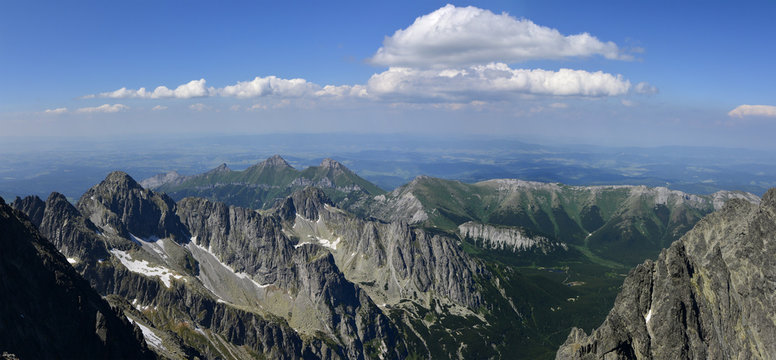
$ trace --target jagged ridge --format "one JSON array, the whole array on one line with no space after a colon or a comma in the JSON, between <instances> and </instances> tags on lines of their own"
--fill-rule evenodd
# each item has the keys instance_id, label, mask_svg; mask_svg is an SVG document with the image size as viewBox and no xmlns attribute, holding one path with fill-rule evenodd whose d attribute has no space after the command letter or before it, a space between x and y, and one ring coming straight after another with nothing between
<instances>
[{"instance_id":1,"label":"jagged ridge","mask_svg":"<svg viewBox=\"0 0 776 360\"><path fill-rule=\"evenodd\" d=\"M588 337L582 329L574 329L556 355L558 359L632 358L641 359L771 358L776 352L776 324L771 316L776 309L776 242L772 241L776 230L776 189L771 189L764 196L759 206L740 200L729 201L722 210L703 219L689 232L661 253L657 261L647 261L634 269L626 279L614 307L602 325Z\"/></svg>"}]
</instances>

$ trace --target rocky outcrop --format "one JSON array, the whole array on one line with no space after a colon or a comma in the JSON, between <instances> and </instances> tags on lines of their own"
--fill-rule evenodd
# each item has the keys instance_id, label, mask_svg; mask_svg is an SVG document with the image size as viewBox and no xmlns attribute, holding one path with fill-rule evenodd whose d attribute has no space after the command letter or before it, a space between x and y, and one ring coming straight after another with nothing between
<instances>
[{"instance_id":1,"label":"rocky outcrop","mask_svg":"<svg viewBox=\"0 0 776 360\"><path fill-rule=\"evenodd\" d=\"M333 206L331 200L326 196L324 192L317 188L311 187L295 192L284 201L278 210L281 217L286 221L293 220L296 214L308 219L317 219L319 216L319 209L324 209L325 205Z\"/></svg>"},{"instance_id":2,"label":"rocky outcrop","mask_svg":"<svg viewBox=\"0 0 776 360\"><path fill-rule=\"evenodd\" d=\"M394 326L363 290L351 282L340 272L332 255L319 246L294 247L294 242L283 233L281 218L275 214L260 214L254 210L232 207L202 199L187 198L178 205L164 196L142 188L124 173L111 173L106 180L86 192L79 203L80 211L58 194L52 194L44 205L40 227L62 251L71 255L78 268L100 292L119 296L135 306L154 309L153 331L183 341L182 325L190 331L205 331L226 340L237 352L244 345L254 352L272 358L318 357L323 358L363 358L370 354L386 358L401 358L407 356L407 350ZM218 290L199 283L206 278L211 281L234 279L230 286L246 280L247 288L229 289L250 298L233 304L224 300ZM309 212L331 203L324 195L300 197L299 208ZM200 352L208 357L222 357L225 352L194 342ZM37 212L41 206L31 198L18 201L19 206ZM173 272L181 281L159 281L158 269ZM165 345L172 344L166 340L153 348L166 356ZM201 255L213 260L201 268L197 260ZM177 321L177 331L169 326L169 321ZM214 340L216 348L222 349L221 340ZM216 266L219 273L206 273ZM164 242L172 238L180 242Z\"/></svg>"},{"instance_id":3,"label":"rocky outcrop","mask_svg":"<svg viewBox=\"0 0 776 360\"><path fill-rule=\"evenodd\" d=\"M292 221L293 229L301 244L308 243L311 238L326 245L347 277L355 282L372 284L367 290L373 298L390 303L398 303L401 299L414 298L426 298L423 294L431 293L459 305L473 309L481 305L482 299L475 283L477 277L486 276L484 267L464 253L457 240L442 233L433 233L410 225L405 222L385 222L365 220L330 205L331 203L319 189L307 189L291 195L278 210L287 221ZM298 209L295 217L290 217L288 209Z\"/></svg>"},{"instance_id":4,"label":"rocky outcrop","mask_svg":"<svg viewBox=\"0 0 776 360\"><path fill-rule=\"evenodd\" d=\"M98 259L104 259L109 257L104 241L97 235L99 231L93 223L82 216L78 210L60 193L52 193L43 205L40 219L37 225L39 230L43 234L73 263L85 262L92 263ZM36 197L27 197L23 199L17 199L11 206L25 213L29 211L37 215L37 210L31 209L24 204L35 202Z\"/></svg>"},{"instance_id":5,"label":"rocky outcrop","mask_svg":"<svg viewBox=\"0 0 776 360\"><path fill-rule=\"evenodd\" d=\"M57 251L55 247L42 237L24 215L16 212L0 199L0 291L0 350L14 354L21 358L91 358L148 359L156 357L147 347L138 328L134 327L126 318L112 309L68 263L64 256Z\"/></svg>"},{"instance_id":6,"label":"rocky outcrop","mask_svg":"<svg viewBox=\"0 0 776 360\"><path fill-rule=\"evenodd\" d=\"M288 292L289 314L276 314L282 317L287 317L292 326L296 326L303 332L321 331L336 339L348 358L358 358L371 351L389 358L402 357L407 351L391 322L375 305L364 291L345 278L330 254L319 246L294 246L294 242L284 234L280 216L262 215L253 210L228 206L202 199L187 198L178 203L178 214L191 233L198 246L205 248L237 272L246 273L264 286ZM298 195L298 208L293 200L282 205L286 214L293 213L296 217L296 211L316 212L330 202L325 196L313 190L308 190L303 194ZM298 312L314 314L316 320L300 318Z\"/></svg>"},{"instance_id":7,"label":"rocky outcrop","mask_svg":"<svg viewBox=\"0 0 776 360\"><path fill-rule=\"evenodd\" d=\"M624 283L613 308L602 325L588 336L582 329L574 329L556 355L558 359L643 359L772 358L776 351L776 322L773 317L776 306L776 250L776 189L771 189L764 196L759 206L743 200L730 200L721 210L706 217L684 236L662 252L656 261L647 261L631 271Z\"/></svg>"},{"instance_id":8,"label":"rocky outcrop","mask_svg":"<svg viewBox=\"0 0 776 360\"><path fill-rule=\"evenodd\" d=\"M160 238L169 237L179 242L188 241L187 232L181 225L175 213L175 204L173 200L164 194L159 194L143 188L133 179L125 173L117 171L111 173L99 184L89 189L80 199L77 204L78 210L96 225L104 230L128 239L132 235L143 238L155 236Z\"/></svg>"},{"instance_id":9,"label":"rocky outcrop","mask_svg":"<svg viewBox=\"0 0 776 360\"><path fill-rule=\"evenodd\" d=\"M238 272L252 274L261 284L275 284L284 287L295 282L294 275L286 265L292 261L293 245L282 232L278 217L264 216L253 210L228 206L222 203L198 198L187 198L180 201L177 206L177 214L198 245L210 251L222 261Z\"/></svg>"},{"instance_id":10,"label":"rocky outcrop","mask_svg":"<svg viewBox=\"0 0 776 360\"><path fill-rule=\"evenodd\" d=\"M458 230L462 238L468 238L472 240L481 247L488 249L505 250L513 252L527 251L536 249L545 254L557 250L566 250L569 248L563 243L552 242L545 237L536 235L530 237L524 229L513 227L501 227L473 222L467 222L458 226Z\"/></svg>"},{"instance_id":11,"label":"rocky outcrop","mask_svg":"<svg viewBox=\"0 0 776 360\"><path fill-rule=\"evenodd\" d=\"M187 178L176 171L170 171L170 172L158 174L146 179L142 180L140 183L141 186L147 189L153 189L161 186L167 184L172 185L179 184Z\"/></svg>"},{"instance_id":12,"label":"rocky outcrop","mask_svg":"<svg viewBox=\"0 0 776 360\"><path fill-rule=\"evenodd\" d=\"M23 199L18 197L10 204L13 208L26 214L33 225L40 226L41 222L42 222L46 205L38 196L32 195L24 198Z\"/></svg>"}]
</instances>

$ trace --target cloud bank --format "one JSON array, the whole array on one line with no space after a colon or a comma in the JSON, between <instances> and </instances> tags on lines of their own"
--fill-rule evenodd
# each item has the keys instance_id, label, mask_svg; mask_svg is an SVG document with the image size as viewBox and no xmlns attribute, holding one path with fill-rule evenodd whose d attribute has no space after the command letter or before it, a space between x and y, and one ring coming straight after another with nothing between
<instances>
[{"instance_id":1,"label":"cloud bank","mask_svg":"<svg viewBox=\"0 0 776 360\"><path fill-rule=\"evenodd\" d=\"M466 7L456 7L449 4L431 13L419 17L406 29L397 30L393 35L384 39L383 45L370 60L376 65L411 67L440 67L470 65L497 62L511 63L541 59L558 59L572 57L584 57L599 55L609 59L631 59L630 55L624 54L614 42L603 42L588 33L565 36L555 29L538 25L527 19L518 19L506 13L495 14L490 11L470 6Z\"/></svg>"},{"instance_id":2,"label":"cloud bank","mask_svg":"<svg viewBox=\"0 0 776 360\"><path fill-rule=\"evenodd\" d=\"M86 107L77 109L76 112L81 113L114 113L128 109L130 108L126 105L120 104L105 104L95 107Z\"/></svg>"},{"instance_id":3,"label":"cloud bank","mask_svg":"<svg viewBox=\"0 0 776 360\"><path fill-rule=\"evenodd\" d=\"M536 96L597 98L619 96L630 93L641 94L655 94L657 89L644 81L633 85L621 75L597 71L578 70L563 68L556 70L511 68L508 64L527 60L598 56L616 60L629 59L614 42L602 42L590 34L563 35L558 30L538 25L527 19L518 19L505 13L500 14L470 6L465 8L447 5L431 13L419 17L407 28L398 30L388 37L370 60L373 64L389 66L387 70L373 74L364 84L320 85L301 78L286 79L271 75L220 87L207 87L205 79L194 80L171 89L165 86L157 86L154 90L121 88L117 90L88 95L84 98L139 99L185 99L211 97L227 97L245 99L268 97L279 100L279 104L288 104L289 99L340 100L344 99L408 103L463 103L497 101L528 95ZM196 111L206 111L209 107L199 106Z\"/></svg>"},{"instance_id":4,"label":"cloud bank","mask_svg":"<svg viewBox=\"0 0 776 360\"><path fill-rule=\"evenodd\" d=\"M47 109L44 112L44 113L49 114L62 114L67 112L69 110L65 107L61 107L63 108Z\"/></svg>"},{"instance_id":5,"label":"cloud bank","mask_svg":"<svg viewBox=\"0 0 776 360\"><path fill-rule=\"evenodd\" d=\"M122 98L130 98L153 99L172 98L185 99L208 96L210 92L205 86L205 79L193 80L185 84L180 85L173 90L170 89L165 86L158 86L152 91L148 91L143 87L135 90L124 87L111 92L105 92L97 94L88 95L83 98L111 98L115 99Z\"/></svg>"},{"instance_id":6,"label":"cloud bank","mask_svg":"<svg viewBox=\"0 0 776 360\"><path fill-rule=\"evenodd\" d=\"M728 114L730 117L734 117L741 118L750 116L769 117L776 117L776 106L764 105L748 105L744 104L746 105L741 105L730 111Z\"/></svg>"},{"instance_id":7,"label":"cloud bank","mask_svg":"<svg viewBox=\"0 0 776 360\"><path fill-rule=\"evenodd\" d=\"M323 86L301 79L284 79L273 76L259 77L220 88L209 88L201 97L233 97L243 99L264 97L289 98L318 98L386 100L415 101L426 101L433 99L440 101L483 101L506 98L522 94L553 96L603 97L624 95L630 91L644 92L643 88L653 88L642 82L635 87L620 75L614 75L600 71L594 72L569 69L550 70L536 69L513 69L502 62L458 68L434 69L423 69L403 67L392 67L383 72L372 75L365 85L329 85ZM93 95L97 97L120 98L155 98L141 95L143 88L136 90L121 89L115 91ZM193 83L204 84L206 80L202 79L179 86L176 91ZM193 92L180 91L186 95Z\"/></svg>"},{"instance_id":8,"label":"cloud bank","mask_svg":"<svg viewBox=\"0 0 776 360\"><path fill-rule=\"evenodd\" d=\"M392 68L382 73L373 75L368 81L367 88L370 94L379 97L431 98L443 100L460 101L488 100L507 97L518 94L597 97L622 95L627 93L631 87L630 82L617 75L600 72L589 72L581 70L563 69L556 71L537 69L512 69L504 63L494 63L486 65L469 67L464 69L424 70L409 68Z\"/></svg>"}]
</instances>

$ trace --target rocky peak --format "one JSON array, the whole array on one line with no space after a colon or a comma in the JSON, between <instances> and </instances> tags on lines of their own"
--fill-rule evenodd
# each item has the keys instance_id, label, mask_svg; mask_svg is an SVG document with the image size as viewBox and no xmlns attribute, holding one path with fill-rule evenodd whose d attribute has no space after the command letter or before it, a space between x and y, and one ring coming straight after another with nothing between
<instances>
[{"instance_id":1,"label":"rocky peak","mask_svg":"<svg viewBox=\"0 0 776 360\"><path fill-rule=\"evenodd\" d=\"M116 190L129 189L142 189L139 183L138 183L130 176L126 173L121 171L112 171L98 186L98 187Z\"/></svg>"},{"instance_id":2,"label":"rocky peak","mask_svg":"<svg viewBox=\"0 0 776 360\"><path fill-rule=\"evenodd\" d=\"M40 226L42 220L44 215L45 207L45 203L38 196L33 195L22 198L16 197L16 198L11 205L14 209L18 210L26 214L35 226Z\"/></svg>"},{"instance_id":3,"label":"rocky peak","mask_svg":"<svg viewBox=\"0 0 776 360\"><path fill-rule=\"evenodd\" d=\"M776 243L772 241L776 228L776 189L770 189L763 197L759 206L742 199L732 199L720 210L705 217L690 231L662 252L656 261L648 260L631 271L625 280L613 308L602 325L588 336L582 329L573 329L566 342L557 352L556 359L632 358L637 359L770 358L776 351L776 325L772 319L776 303Z\"/></svg>"},{"instance_id":4,"label":"rocky peak","mask_svg":"<svg viewBox=\"0 0 776 360\"><path fill-rule=\"evenodd\" d=\"M176 184L180 183L187 178L176 171L170 171L170 172L158 174L146 179L142 180L140 183L141 186L148 189L155 189L163 185L170 184Z\"/></svg>"},{"instance_id":5,"label":"rocky peak","mask_svg":"<svg viewBox=\"0 0 776 360\"><path fill-rule=\"evenodd\" d=\"M330 169L344 171L348 170L345 166L335 160L334 160L330 158L326 158L324 159L323 159L320 165L323 169Z\"/></svg>"},{"instance_id":6,"label":"rocky peak","mask_svg":"<svg viewBox=\"0 0 776 360\"><path fill-rule=\"evenodd\" d=\"M230 172L231 170L227 165L226 163L222 163L217 167L207 172L206 174L215 174L219 173Z\"/></svg>"},{"instance_id":7,"label":"rocky peak","mask_svg":"<svg viewBox=\"0 0 776 360\"><path fill-rule=\"evenodd\" d=\"M772 210L776 209L776 188L770 188L763 196L761 202L762 207Z\"/></svg>"},{"instance_id":8,"label":"rocky peak","mask_svg":"<svg viewBox=\"0 0 776 360\"><path fill-rule=\"evenodd\" d=\"M281 217L285 220L293 220L296 214L312 220L317 219L320 211L326 205L333 206L333 203L323 191L314 187L306 187L308 188L296 191L281 204L278 211Z\"/></svg>"},{"instance_id":9,"label":"rocky peak","mask_svg":"<svg viewBox=\"0 0 776 360\"><path fill-rule=\"evenodd\" d=\"M54 210L64 212L68 216L78 216L80 215L77 210L66 198L63 194L56 192L52 192L47 199L45 203L45 208L48 210Z\"/></svg>"},{"instance_id":10,"label":"rocky peak","mask_svg":"<svg viewBox=\"0 0 776 360\"><path fill-rule=\"evenodd\" d=\"M173 200L163 193L159 194L143 188L127 174L122 172L112 172L99 184L88 190L80 199L78 203L78 210L95 224L105 230L116 233L124 237L128 237L130 233L136 236L145 237L156 236L160 238L171 236L180 241L188 239L184 228L175 214L175 204Z\"/></svg>"},{"instance_id":11,"label":"rocky peak","mask_svg":"<svg viewBox=\"0 0 776 360\"><path fill-rule=\"evenodd\" d=\"M281 156L276 154L270 157L264 161L258 165L262 165L266 167L291 167Z\"/></svg>"}]
</instances>

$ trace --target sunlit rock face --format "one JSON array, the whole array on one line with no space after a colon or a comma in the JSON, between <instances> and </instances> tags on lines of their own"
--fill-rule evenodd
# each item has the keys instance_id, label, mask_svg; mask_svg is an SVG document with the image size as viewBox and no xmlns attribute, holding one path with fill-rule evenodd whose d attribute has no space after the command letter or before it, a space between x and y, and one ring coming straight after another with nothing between
<instances>
[{"instance_id":1,"label":"sunlit rock face","mask_svg":"<svg viewBox=\"0 0 776 360\"><path fill-rule=\"evenodd\" d=\"M776 352L776 322L773 315L776 310L776 222L776 189L771 189L764 196L759 206L744 200L731 200L719 211L704 218L689 232L661 253L657 261L647 261L633 269L625 281L612 310L602 325L588 336L582 329L574 329L556 355L558 359L645 359L772 358Z\"/></svg>"}]
</instances>

